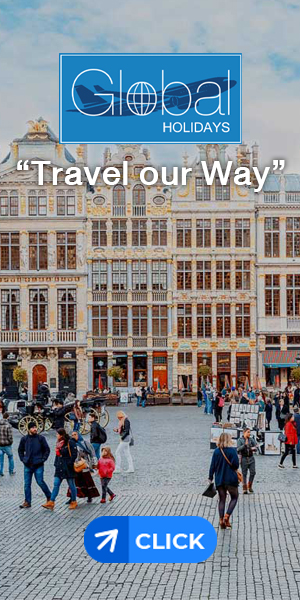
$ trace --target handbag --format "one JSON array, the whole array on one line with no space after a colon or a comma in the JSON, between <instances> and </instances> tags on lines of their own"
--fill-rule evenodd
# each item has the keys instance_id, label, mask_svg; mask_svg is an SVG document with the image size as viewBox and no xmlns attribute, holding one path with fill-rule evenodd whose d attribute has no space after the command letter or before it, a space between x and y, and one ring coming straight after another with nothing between
<instances>
[{"instance_id":1,"label":"handbag","mask_svg":"<svg viewBox=\"0 0 300 600\"><path fill-rule=\"evenodd\" d=\"M86 462L83 458L82 458L77 461L74 462L74 470L76 473L80 473L81 472L85 469L89 467L88 466Z\"/></svg>"},{"instance_id":2,"label":"handbag","mask_svg":"<svg viewBox=\"0 0 300 600\"><path fill-rule=\"evenodd\" d=\"M206 488L202 494L202 496L208 497L209 498L213 498L217 493L215 486L213 482L210 482L208 486Z\"/></svg>"},{"instance_id":3,"label":"handbag","mask_svg":"<svg viewBox=\"0 0 300 600\"><path fill-rule=\"evenodd\" d=\"M280 432L279 436L278 434L278 439L280 442L284 442L284 444L287 440L287 437L285 433L284 432Z\"/></svg>"},{"instance_id":4,"label":"handbag","mask_svg":"<svg viewBox=\"0 0 300 600\"><path fill-rule=\"evenodd\" d=\"M130 433L131 435L129 443L129 446L134 446L134 439L133 437L131 427L130 429Z\"/></svg>"},{"instance_id":5,"label":"handbag","mask_svg":"<svg viewBox=\"0 0 300 600\"><path fill-rule=\"evenodd\" d=\"M222 449L220 447L220 450L223 456L232 469L236 474L238 479L238 483L241 483L243 481L243 477L242 472L237 469L236 471L229 460L226 456Z\"/></svg>"}]
</instances>

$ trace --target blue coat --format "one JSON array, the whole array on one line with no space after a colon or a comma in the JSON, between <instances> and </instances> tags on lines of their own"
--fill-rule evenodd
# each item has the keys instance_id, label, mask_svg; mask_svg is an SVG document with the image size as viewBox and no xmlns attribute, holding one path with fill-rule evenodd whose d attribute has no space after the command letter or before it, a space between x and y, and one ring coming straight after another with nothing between
<instances>
[{"instance_id":1,"label":"blue coat","mask_svg":"<svg viewBox=\"0 0 300 600\"><path fill-rule=\"evenodd\" d=\"M232 469L223 456L219 448L215 449L212 459L209 472L209 479L213 481L213 476L215 476L215 483L216 487L221 485L225 485L238 486L238 480L236 472L239 466L239 460L236 448L231 447L223 449L224 453L232 465Z\"/></svg>"}]
</instances>

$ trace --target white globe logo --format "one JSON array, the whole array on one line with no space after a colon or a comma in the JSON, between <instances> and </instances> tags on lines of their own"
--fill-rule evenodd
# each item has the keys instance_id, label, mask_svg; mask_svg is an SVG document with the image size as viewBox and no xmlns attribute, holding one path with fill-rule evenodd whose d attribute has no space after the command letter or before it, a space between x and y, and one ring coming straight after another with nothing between
<instances>
[{"instance_id":1,"label":"white globe logo","mask_svg":"<svg viewBox=\"0 0 300 600\"><path fill-rule=\"evenodd\" d=\"M156 106L157 96L155 88L150 84L146 82L137 82L132 85L129 89L127 93L127 103L129 108L133 114L140 116L144 116L150 114L154 110Z\"/></svg>"}]
</instances>

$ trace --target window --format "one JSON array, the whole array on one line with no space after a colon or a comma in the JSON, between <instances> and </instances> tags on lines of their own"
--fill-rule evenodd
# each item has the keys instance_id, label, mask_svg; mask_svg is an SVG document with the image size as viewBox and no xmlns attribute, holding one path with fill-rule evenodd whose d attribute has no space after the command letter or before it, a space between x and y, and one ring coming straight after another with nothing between
<instances>
[{"instance_id":1,"label":"window","mask_svg":"<svg viewBox=\"0 0 300 600\"><path fill-rule=\"evenodd\" d=\"M133 188L133 216L139 217L141 216L145 216L146 214L146 197L144 185L138 184Z\"/></svg>"},{"instance_id":2,"label":"window","mask_svg":"<svg viewBox=\"0 0 300 600\"><path fill-rule=\"evenodd\" d=\"M124 220L113 220L112 223L112 243L113 247L120 246L126 246L127 244L127 222Z\"/></svg>"},{"instance_id":3,"label":"window","mask_svg":"<svg viewBox=\"0 0 300 600\"><path fill-rule=\"evenodd\" d=\"M229 201L230 199L230 179L228 179L228 181L225 185L221 185L221 182L219 178L215 178L215 197L216 201Z\"/></svg>"},{"instance_id":4,"label":"window","mask_svg":"<svg viewBox=\"0 0 300 600\"><path fill-rule=\"evenodd\" d=\"M14 289L6 290L1 290L1 327L3 331L10 331L19 329L20 321L20 293L18 289Z\"/></svg>"},{"instance_id":5,"label":"window","mask_svg":"<svg viewBox=\"0 0 300 600\"><path fill-rule=\"evenodd\" d=\"M287 344L290 345L295 345L300 346L300 336L287 336ZM279 346L280 344L280 338L278 335L279 339ZM267 341L266 342L267 344Z\"/></svg>"},{"instance_id":6,"label":"window","mask_svg":"<svg viewBox=\"0 0 300 600\"><path fill-rule=\"evenodd\" d=\"M152 308L152 328L153 336L162 337L166 337L168 334L168 323L167 306L155 306L155 304Z\"/></svg>"},{"instance_id":7,"label":"window","mask_svg":"<svg viewBox=\"0 0 300 600\"><path fill-rule=\"evenodd\" d=\"M48 322L48 289L29 289L29 317L30 315L29 324L30 330L45 330L47 326Z\"/></svg>"},{"instance_id":8,"label":"window","mask_svg":"<svg viewBox=\"0 0 300 600\"><path fill-rule=\"evenodd\" d=\"M236 286L236 290L250 290L250 261L240 260L235 262L235 268L236 266L235 274Z\"/></svg>"},{"instance_id":9,"label":"window","mask_svg":"<svg viewBox=\"0 0 300 600\"><path fill-rule=\"evenodd\" d=\"M177 309L178 329L178 338L192 338L192 304L179 304Z\"/></svg>"},{"instance_id":10,"label":"window","mask_svg":"<svg viewBox=\"0 0 300 600\"><path fill-rule=\"evenodd\" d=\"M5 190L0 190L0 216L18 216L18 193L15 189L9 192Z\"/></svg>"},{"instance_id":11,"label":"window","mask_svg":"<svg viewBox=\"0 0 300 600\"><path fill-rule=\"evenodd\" d=\"M152 262L152 287L153 291L167 291L167 262L162 260L156 260Z\"/></svg>"},{"instance_id":12,"label":"window","mask_svg":"<svg viewBox=\"0 0 300 600\"><path fill-rule=\"evenodd\" d=\"M299 273L294 275L287 275L287 316L300 317L300 277Z\"/></svg>"},{"instance_id":13,"label":"window","mask_svg":"<svg viewBox=\"0 0 300 600\"><path fill-rule=\"evenodd\" d=\"M265 257L279 257L280 253L280 246L279 223L279 218L271 217L267 217L264 221L264 235L265 253Z\"/></svg>"},{"instance_id":14,"label":"window","mask_svg":"<svg viewBox=\"0 0 300 600\"><path fill-rule=\"evenodd\" d=\"M300 192L298 191L294 192L287 192L286 195L286 201L289 203L299 203L300 201Z\"/></svg>"},{"instance_id":15,"label":"window","mask_svg":"<svg viewBox=\"0 0 300 600\"><path fill-rule=\"evenodd\" d=\"M48 254L47 233L38 232L36 233L29 233L29 270L40 270L48 268Z\"/></svg>"},{"instance_id":16,"label":"window","mask_svg":"<svg viewBox=\"0 0 300 600\"><path fill-rule=\"evenodd\" d=\"M20 270L20 254L19 237L19 233L0 233L0 270Z\"/></svg>"},{"instance_id":17,"label":"window","mask_svg":"<svg viewBox=\"0 0 300 600\"><path fill-rule=\"evenodd\" d=\"M211 223L210 219L198 219L196 222L196 246L199 247L208 248L206 247L211 247Z\"/></svg>"},{"instance_id":18,"label":"window","mask_svg":"<svg viewBox=\"0 0 300 600\"><path fill-rule=\"evenodd\" d=\"M137 260L132 262L132 282L134 291L147 291L147 264L146 260Z\"/></svg>"},{"instance_id":19,"label":"window","mask_svg":"<svg viewBox=\"0 0 300 600\"><path fill-rule=\"evenodd\" d=\"M57 289L58 309L58 330L72 330L76 329L76 314L77 310L76 301L76 289Z\"/></svg>"},{"instance_id":20,"label":"window","mask_svg":"<svg viewBox=\"0 0 300 600\"><path fill-rule=\"evenodd\" d=\"M64 190L58 190L56 195L57 203L57 216L75 216L75 193L71 190L66 191Z\"/></svg>"},{"instance_id":21,"label":"window","mask_svg":"<svg viewBox=\"0 0 300 600\"><path fill-rule=\"evenodd\" d=\"M210 201L211 197L211 186L208 186L204 177L196 177L196 201Z\"/></svg>"},{"instance_id":22,"label":"window","mask_svg":"<svg viewBox=\"0 0 300 600\"><path fill-rule=\"evenodd\" d=\"M180 290L191 290L192 276L191 265L191 261L178 261L177 264L177 289Z\"/></svg>"},{"instance_id":23,"label":"window","mask_svg":"<svg viewBox=\"0 0 300 600\"><path fill-rule=\"evenodd\" d=\"M221 290L230 290L230 282L231 274L230 261L217 261L216 264L216 289Z\"/></svg>"},{"instance_id":24,"label":"window","mask_svg":"<svg viewBox=\"0 0 300 600\"><path fill-rule=\"evenodd\" d=\"M92 245L93 247L98 246L96 247L103 246L107 246L107 221L103 219L99 220L93 220L92 223Z\"/></svg>"},{"instance_id":25,"label":"window","mask_svg":"<svg viewBox=\"0 0 300 600\"><path fill-rule=\"evenodd\" d=\"M210 290L211 288L211 262L209 261L197 261L196 266L196 274L197 290Z\"/></svg>"},{"instance_id":26,"label":"window","mask_svg":"<svg viewBox=\"0 0 300 600\"><path fill-rule=\"evenodd\" d=\"M177 248L191 247L191 220L187 219L183 220L177 220L176 224L177 228Z\"/></svg>"},{"instance_id":27,"label":"window","mask_svg":"<svg viewBox=\"0 0 300 600\"><path fill-rule=\"evenodd\" d=\"M217 219L216 222L216 246L219 247L230 247L230 219Z\"/></svg>"},{"instance_id":28,"label":"window","mask_svg":"<svg viewBox=\"0 0 300 600\"><path fill-rule=\"evenodd\" d=\"M108 332L107 327L107 306L92 306L92 333L93 337L106 337Z\"/></svg>"},{"instance_id":29,"label":"window","mask_svg":"<svg viewBox=\"0 0 300 600\"><path fill-rule=\"evenodd\" d=\"M250 247L250 219L236 219L235 222L235 244L237 248L240 247L244 248L246 247Z\"/></svg>"},{"instance_id":30,"label":"window","mask_svg":"<svg viewBox=\"0 0 300 600\"><path fill-rule=\"evenodd\" d=\"M265 339L266 345L279 345L280 348L280 336L266 336L266 341ZM289 338L287 339L289 340ZM289 341L287 342L289 343Z\"/></svg>"},{"instance_id":31,"label":"window","mask_svg":"<svg viewBox=\"0 0 300 600\"><path fill-rule=\"evenodd\" d=\"M147 306L133 306L132 311L132 327L134 336L147 336Z\"/></svg>"},{"instance_id":32,"label":"window","mask_svg":"<svg viewBox=\"0 0 300 600\"><path fill-rule=\"evenodd\" d=\"M197 304L197 337L202 338L211 338L211 304Z\"/></svg>"},{"instance_id":33,"label":"window","mask_svg":"<svg viewBox=\"0 0 300 600\"><path fill-rule=\"evenodd\" d=\"M28 204L29 208L28 210L29 216L47 216L47 194L46 190L30 190L28 196Z\"/></svg>"},{"instance_id":34,"label":"window","mask_svg":"<svg viewBox=\"0 0 300 600\"><path fill-rule=\"evenodd\" d=\"M179 352L178 355L178 364L183 365L192 365L192 353L190 352Z\"/></svg>"},{"instance_id":35,"label":"window","mask_svg":"<svg viewBox=\"0 0 300 600\"><path fill-rule=\"evenodd\" d=\"M112 264L112 287L113 291L122 291L127 290L127 264L125 260L114 260Z\"/></svg>"},{"instance_id":36,"label":"window","mask_svg":"<svg viewBox=\"0 0 300 600\"><path fill-rule=\"evenodd\" d=\"M132 222L132 246L147 246L147 224L146 220L141 220L133 219Z\"/></svg>"},{"instance_id":37,"label":"window","mask_svg":"<svg viewBox=\"0 0 300 600\"><path fill-rule=\"evenodd\" d=\"M267 203L279 203L279 193L277 192L264 192L264 202Z\"/></svg>"},{"instance_id":38,"label":"window","mask_svg":"<svg viewBox=\"0 0 300 600\"><path fill-rule=\"evenodd\" d=\"M167 220L153 220L152 223L152 245L155 246L166 246L167 244Z\"/></svg>"},{"instance_id":39,"label":"window","mask_svg":"<svg viewBox=\"0 0 300 600\"><path fill-rule=\"evenodd\" d=\"M250 304L236 304L236 337L250 337Z\"/></svg>"},{"instance_id":40,"label":"window","mask_svg":"<svg viewBox=\"0 0 300 600\"><path fill-rule=\"evenodd\" d=\"M265 316L280 316L280 275L274 275L268 274L270 275L265 275Z\"/></svg>"},{"instance_id":41,"label":"window","mask_svg":"<svg viewBox=\"0 0 300 600\"><path fill-rule=\"evenodd\" d=\"M107 291L107 260L94 260L92 263L92 287L93 291Z\"/></svg>"},{"instance_id":42,"label":"window","mask_svg":"<svg viewBox=\"0 0 300 600\"><path fill-rule=\"evenodd\" d=\"M57 233L57 269L76 269L76 232L65 232L61 233Z\"/></svg>"},{"instance_id":43,"label":"window","mask_svg":"<svg viewBox=\"0 0 300 600\"><path fill-rule=\"evenodd\" d=\"M230 304L217 304L216 308L217 320L217 337L228 338L231 336L231 323L230 308Z\"/></svg>"},{"instance_id":44,"label":"window","mask_svg":"<svg viewBox=\"0 0 300 600\"><path fill-rule=\"evenodd\" d=\"M112 328L113 336L123 336L121 337L127 336L127 306L112 306Z\"/></svg>"},{"instance_id":45,"label":"window","mask_svg":"<svg viewBox=\"0 0 300 600\"><path fill-rule=\"evenodd\" d=\"M126 216L125 193L125 189L122 185L118 184L113 189L113 216L122 217L122 216Z\"/></svg>"},{"instance_id":46,"label":"window","mask_svg":"<svg viewBox=\"0 0 300 600\"><path fill-rule=\"evenodd\" d=\"M300 256L300 217L290 217L286 219L286 253L288 257L296 257Z\"/></svg>"}]
</instances>

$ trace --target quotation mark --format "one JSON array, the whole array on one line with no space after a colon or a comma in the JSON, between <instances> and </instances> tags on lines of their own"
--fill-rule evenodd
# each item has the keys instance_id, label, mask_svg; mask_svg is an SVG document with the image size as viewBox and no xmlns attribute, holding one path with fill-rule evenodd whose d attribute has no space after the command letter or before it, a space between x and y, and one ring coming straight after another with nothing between
<instances>
[{"instance_id":1,"label":"quotation mark","mask_svg":"<svg viewBox=\"0 0 300 600\"><path fill-rule=\"evenodd\" d=\"M277 159L273 160L273 171L279 170L283 170L285 166L285 160L281 159Z\"/></svg>"},{"instance_id":2,"label":"quotation mark","mask_svg":"<svg viewBox=\"0 0 300 600\"><path fill-rule=\"evenodd\" d=\"M25 171L29 170L29 160L24 160L26 161L19 160L17 163L17 170L25 170Z\"/></svg>"}]
</instances>

